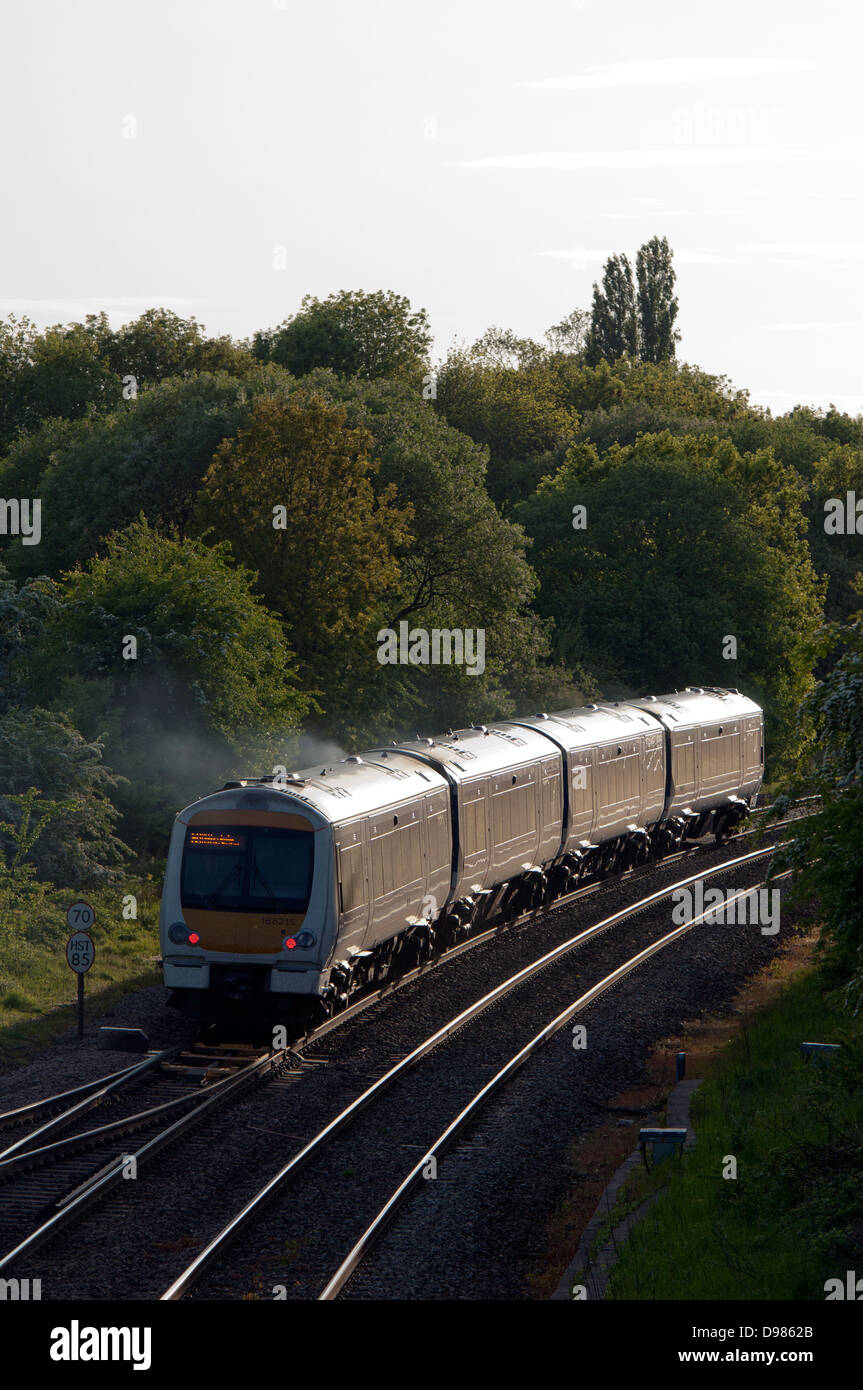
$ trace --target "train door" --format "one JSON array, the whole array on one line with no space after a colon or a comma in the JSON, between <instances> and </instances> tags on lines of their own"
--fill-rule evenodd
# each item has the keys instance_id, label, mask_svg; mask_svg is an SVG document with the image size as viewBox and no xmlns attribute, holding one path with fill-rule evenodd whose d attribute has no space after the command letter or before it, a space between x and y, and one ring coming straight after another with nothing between
<instances>
[{"instance_id":1,"label":"train door","mask_svg":"<svg viewBox=\"0 0 863 1390\"><path fill-rule=\"evenodd\" d=\"M488 779L484 777L462 784L460 797L461 843L461 879L464 890L468 891L474 883L485 885L490 865L489 856L489 828Z\"/></svg>"},{"instance_id":2,"label":"train door","mask_svg":"<svg viewBox=\"0 0 863 1390\"><path fill-rule=\"evenodd\" d=\"M431 914L432 919L437 916L449 899L452 874L452 849L449 802L448 792L442 790L428 793L424 799L426 850L426 894L433 900Z\"/></svg>"},{"instance_id":3,"label":"train door","mask_svg":"<svg viewBox=\"0 0 863 1390\"><path fill-rule=\"evenodd\" d=\"M583 840L590 841L597 827L598 809L595 790L596 786L595 767L597 753L595 747L572 748L567 757L569 781L569 827L568 842L570 846Z\"/></svg>"},{"instance_id":4,"label":"train door","mask_svg":"<svg viewBox=\"0 0 863 1390\"><path fill-rule=\"evenodd\" d=\"M362 947L368 929L371 896L366 819L344 824L334 825L334 841L336 849L338 906L339 915L338 950L342 955L346 946Z\"/></svg>"}]
</instances>

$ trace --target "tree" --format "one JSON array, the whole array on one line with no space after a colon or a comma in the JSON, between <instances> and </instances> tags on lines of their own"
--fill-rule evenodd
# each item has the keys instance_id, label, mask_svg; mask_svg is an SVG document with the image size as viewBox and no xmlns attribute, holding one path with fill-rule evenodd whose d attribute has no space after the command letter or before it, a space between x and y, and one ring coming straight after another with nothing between
<instances>
[{"instance_id":1,"label":"tree","mask_svg":"<svg viewBox=\"0 0 863 1390\"><path fill-rule=\"evenodd\" d=\"M857 612L849 622L828 625L818 637L822 652L839 653L830 670L809 695L800 712L800 724L813 727L813 738L801 752L796 778L790 785L790 796L817 791L822 797L819 805L795 823L794 841L784 854L777 856L776 873L789 865L798 870L794 894L806 900L816 897L824 916L824 933L831 976L843 987L849 1007L858 1015L863 1007L863 614ZM776 811L784 811L790 797L786 794L776 802ZM857 579L857 600L863 595L863 581Z\"/></svg>"},{"instance_id":2,"label":"tree","mask_svg":"<svg viewBox=\"0 0 863 1390\"><path fill-rule=\"evenodd\" d=\"M487 487L494 502L503 511L533 490L540 476L534 461L573 436L580 422L577 413L566 403L566 387L552 363L543 360L518 367L490 364L459 351L450 354L437 376L435 406L451 426L489 448Z\"/></svg>"},{"instance_id":3,"label":"tree","mask_svg":"<svg viewBox=\"0 0 863 1390\"><path fill-rule=\"evenodd\" d=\"M0 859L4 852L12 870L26 859L43 879L71 886L110 880L130 851L114 833L119 816L110 795L119 782L102 760L102 743L84 738L67 716L38 707L27 709L12 707L0 716L0 762L5 770L0 799ZM38 823L38 840L28 839L36 828L30 824L30 812L59 804L63 812ZM25 803L33 787L50 788L53 800L46 803Z\"/></svg>"},{"instance_id":4,"label":"tree","mask_svg":"<svg viewBox=\"0 0 863 1390\"><path fill-rule=\"evenodd\" d=\"M91 330L104 344L103 351L119 377L134 376L138 389L168 378L196 372L227 372L241 376L255 365L250 351L227 337L206 339L204 327L193 316L186 320L165 308L151 308L112 334L91 317L87 320Z\"/></svg>"},{"instance_id":5,"label":"tree","mask_svg":"<svg viewBox=\"0 0 863 1390\"><path fill-rule=\"evenodd\" d=\"M597 365L603 358L612 363L622 356L636 357L638 352L638 325L632 267L626 254L614 254L607 259L601 288L594 282L590 329L588 333L585 356L589 365Z\"/></svg>"},{"instance_id":6,"label":"tree","mask_svg":"<svg viewBox=\"0 0 863 1390\"><path fill-rule=\"evenodd\" d=\"M56 711L66 711L88 740L102 739L110 766L128 780L119 786L114 799L125 815L120 832L139 848L164 849L173 811L236 769L240 758L269 769L289 736L296 732L312 703L301 688L282 625L253 592L253 576L231 563L229 547L161 536L142 519L106 538L104 554L73 570L54 586L58 606L32 646L29 669L32 685Z\"/></svg>"},{"instance_id":7,"label":"tree","mask_svg":"<svg viewBox=\"0 0 863 1390\"><path fill-rule=\"evenodd\" d=\"M374 438L373 453L381 462L373 483L378 491L394 486L400 499L409 500L414 514L393 550L400 570L397 584L382 596L375 628L397 629L401 620L425 629L482 628L485 633L486 671L468 676L457 667L381 666L373 646L354 643L345 655L345 676L327 690L327 726L358 740L388 737L470 721L479 722L535 704L572 703L567 672L548 664L550 633L531 608L537 582L527 558L523 529L502 517L485 489L486 449L449 425L407 383L338 378L320 369L305 380L308 387L345 406L348 426L368 429Z\"/></svg>"},{"instance_id":8,"label":"tree","mask_svg":"<svg viewBox=\"0 0 863 1390\"><path fill-rule=\"evenodd\" d=\"M520 337L511 330L492 325L470 348L468 354L469 360L484 367L518 369L524 367L541 366L548 358L548 349L531 339Z\"/></svg>"},{"instance_id":9,"label":"tree","mask_svg":"<svg viewBox=\"0 0 863 1390\"><path fill-rule=\"evenodd\" d=\"M654 236L638 250L636 262L638 290L639 344L640 356L645 362L659 363L673 360L680 335L674 328L679 306L674 291L676 276L672 263L672 253L667 239Z\"/></svg>"},{"instance_id":10,"label":"tree","mask_svg":"<svg viewBox=\"0 0 863 1390\"><path fill-rule=\"evenodd\" d=\"M57 325L40 334L30 320L11 317L0 325L0 452L9 447L20 430L33 428L48 417L80 418L90 412L112 408L121 398L121 383L101 353L93 336L80 324Z\"/></svg>"},{"instance_id":11,"label":"tree","mask_svg":"<svg viewBox=\"0 0 863 1390\"><path fill-rule=\"evenodd\" d=\"M557 324L553 325L546 331L545 336L552 352L581 357L585 351L590 327L591 315L589 311L575 308Z\"/></svg>"},{"instance_id":12,"label":"tree","mask_svg":"<svg viewBox=\"0 0 863 1390\"><path fill-rule=\"evenodd\" d=\"M85 422L75 429L45 425L32 438L18 440L5 463L0 465L0 496L40 496L42 504L42 538L40 546L25 546L19 538L5 538L5 563L20 578L40 572L54 573L90 558L109 531L129 526L142 511L154 526L186 532L199 487L218 445L247 419L254 399L261 391L290 390L293 381L281 368L258 367L241 381L227 372L205 373L161 382L113 412ZM30 487L22 493L15 484L26 475Z\"/></svg>"},{"instance_id":13,"label":"tree","mask_svg":"<svg viewBox=\"0 0 863 1390\"><path fill-rule=\"evenodd\" d=\"M642 436L631 448L612 447L601 460L592 443L574 445L557 474L542 481L535 496L516 511L536 543L535 562L540 580L539 611L555 620L558 656L565 661L580 659L604 686L616 686L622 695L675 688L682 683L734 685L765 697L768 719L768 750L774 770L800 743L795 710L811 684L809 642L820 617L820 590L805 542L804 489L793 473L778 463L769 450L741 456L730 442L707 436L676 438L667 433Z\"/></svg>"},{"instance_id":14,"label":"tree","mask_svg":"<svg viewBox=\"0 0 863 1390\"><path fill-rule=\"evenodd\" d=\"M371 482L379 466L372 458L372 437L365 428L347 429L344 409L332 406L320 395L296 391L289 397L262 397L256 401L247 424L218 448L201 490L197 515L198 526L229 540L238 559L257 572L259 592L285 618L305 674L314 683L334 673L331 663L339 648L367 631L377 613L380 596L396 587L400 572L392 548L403 539L412 509L397 505L394 485L375 491Z\"/></svg>"},{"instance_id":15,"label":"tree","mask_svg":"<svg viewBox=\"0 0 863 1390\"><path fill-rule=\"evenodd\" d=\"M260 361L271 361L284 366L294 375L300 377L318 366L329 367L339 375L356 375L368 378L404 376L417 380L428 368L428 355L432 340L426 310L413 310L408 299L391 292L341 291L321 300L309 295L304 297L300 312L287 319L278 328L253 335L253 352Z\"/></svg>"}]
</instances>

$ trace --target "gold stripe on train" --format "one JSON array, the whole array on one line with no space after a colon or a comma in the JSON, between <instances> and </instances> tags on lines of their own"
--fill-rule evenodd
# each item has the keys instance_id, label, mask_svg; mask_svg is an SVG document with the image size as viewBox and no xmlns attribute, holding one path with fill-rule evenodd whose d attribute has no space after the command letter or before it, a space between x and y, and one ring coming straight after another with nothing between
<instances>
[{"instance_id":1,"label":"gold stripe on train","mask_svg":"<svg viewBox=\"0 0 863 1390\"><path fill-rule=\"evenodd\" d=\"M287 957L290 953L283 949L284 938L296 935L302 928L305 918L305 913L278 914L209 910L197 908L185 908L182 913L188 927L200 935L200 948L217 952L243 954L274 954L280 952Z\"/></svg>"}]
</instances>

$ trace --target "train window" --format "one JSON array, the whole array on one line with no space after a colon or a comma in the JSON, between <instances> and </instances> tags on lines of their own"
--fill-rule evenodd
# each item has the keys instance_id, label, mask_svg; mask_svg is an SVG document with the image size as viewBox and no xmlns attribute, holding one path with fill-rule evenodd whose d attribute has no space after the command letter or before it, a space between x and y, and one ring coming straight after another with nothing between
<instances>
[{"instance_id":1,"label":"train window","mask_svg":"<svg viewBox=\"0 0 863 1390\"><path fill-rule=\"evenodd\" d=\"M309 900L313 870L314 838L310 831L283 830L267 826L215 826L204 829L190 829L187 833L181 873L181 902L184 907L203 907L211 910L292 912L305 910Z\"/></svg>"}]
</instances>

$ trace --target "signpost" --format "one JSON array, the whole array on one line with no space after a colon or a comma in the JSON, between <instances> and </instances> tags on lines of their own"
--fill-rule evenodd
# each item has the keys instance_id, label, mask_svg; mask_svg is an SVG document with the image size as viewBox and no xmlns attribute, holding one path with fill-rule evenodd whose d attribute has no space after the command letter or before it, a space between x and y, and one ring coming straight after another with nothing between
<instances>
[{"instance_id":1,"label":"signpost","mask_svg":"<svg viewBox=\"0 0 863 1390\"><path fill-rule=\"evenodd\" d=\"M78 1037L82 1038L84 1034L84 976L94 963L95 955L95 947L87 929L91 927L95 920L95 910L85 902L76 902L67 910L67 924L73 931L66 945L66 956L68 965L78 976Z\"/></svg>"}]
</instances>

